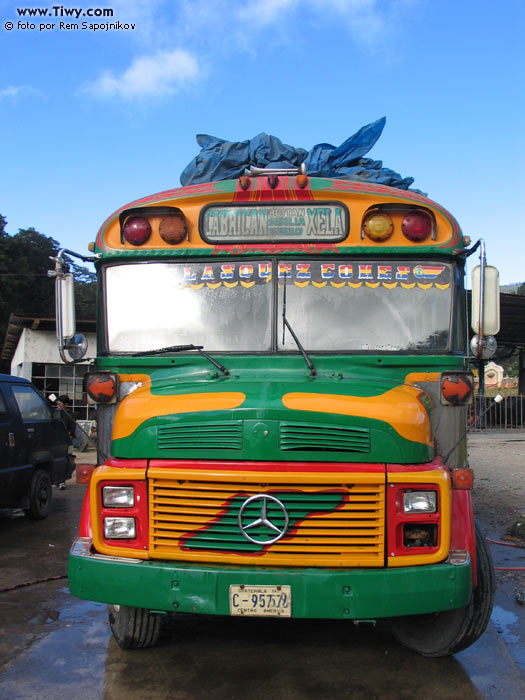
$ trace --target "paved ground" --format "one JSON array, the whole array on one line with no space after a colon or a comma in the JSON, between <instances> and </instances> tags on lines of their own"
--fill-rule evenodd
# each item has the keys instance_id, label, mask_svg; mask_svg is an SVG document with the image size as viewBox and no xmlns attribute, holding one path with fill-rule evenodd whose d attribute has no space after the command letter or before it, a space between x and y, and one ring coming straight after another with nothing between
<instances>
[{"instance_id":1,"label":"paved ground","mask_svg":"<svg viewBox=\"0 0 525 700\"><path fill-rule=\"evenodd\" d=\"M427 660L396 645L385 626L354 626L344 622L257 620L177 616L166 626L160 646L151 650L126 652L119 649L110 635L104 606L70 597L64 578L8 590L3 589L48 577L65 576L67 549L75 536L85 487L69 481L67 491L54 491L54 511L46 521L35 524L16 514L0 520L0 696L15 700L77 698L84 700L123 700L173 698L180 700L282 699L339 699L459 700L525 697L524 670L525 608L517 602L516 593L523 589L523 573L498 572L497 604L489 630L473 647L450 659ZM488 535L499 540L523 511L525 433L472 436L471 459L477 474L475 496L479 518ZM523 566L523 550L491 546L498 566ZM91 455L82 455L78 461L87 461Z\"/></svg>"}]
</instances>

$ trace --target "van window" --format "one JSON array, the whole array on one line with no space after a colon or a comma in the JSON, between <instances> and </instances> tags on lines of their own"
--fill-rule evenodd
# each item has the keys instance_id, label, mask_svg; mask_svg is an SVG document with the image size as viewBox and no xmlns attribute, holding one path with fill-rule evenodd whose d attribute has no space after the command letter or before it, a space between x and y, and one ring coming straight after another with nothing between
<instances>
[{"instance_id":1,"label":"van window","mask_svg":"<svg viewBox=\"0 0 525 700\"><path fill-rule=\"evenodd\" d=\"M5 401L1 392L0 393L0 420L6 420L8 411L7 412L7 407L5 403Z\"/></svg>"},{"instance_id":2,"label":"van window","mask_svg":"<svg viewBox=\"0 0 525 700\"><path fill-rule=\"evenodd\" d=\"M45 402L39 394L30 386L17 385L11 387L23 420L27 421L50 420L52 416L50 407Z\"/></svg>"}]
</instances>

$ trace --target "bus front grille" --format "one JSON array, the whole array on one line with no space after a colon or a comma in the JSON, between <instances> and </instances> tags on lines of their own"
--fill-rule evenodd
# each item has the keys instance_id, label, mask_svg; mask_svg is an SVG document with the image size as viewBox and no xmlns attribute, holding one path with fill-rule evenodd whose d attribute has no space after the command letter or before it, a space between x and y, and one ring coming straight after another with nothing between
<instances>
[{"instance_id":1,"label":"bus front grille","mask_svg":"<svg viewBox=\"0 0 525 700\"><path fill-rule=\"evenodd\" d=\"M385 490L383 475L348 475L349 482L329 481L327 475L311 484L310 479L296 482L290 475L264 473L264 481L243 474L243 479L230 475L212 480L209 474L189 479L187 473L164 475L162 469L152 469L149 474L149 495L150 521L149 548L151 557L230 563L293 566L384 566ZM252 525L261 518L264 506L268 519L277 530ZM283 529L286 533L274 543L267 542Z\"/></svg>"}]
</instances>

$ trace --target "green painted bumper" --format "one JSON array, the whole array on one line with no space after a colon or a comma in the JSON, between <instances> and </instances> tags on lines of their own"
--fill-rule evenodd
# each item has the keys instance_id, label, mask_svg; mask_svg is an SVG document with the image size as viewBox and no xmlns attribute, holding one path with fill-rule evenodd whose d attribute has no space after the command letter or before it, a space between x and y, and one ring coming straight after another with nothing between
<instances>
[{"instance_id":1,"label":"green painted bumper","mask_svg":"<svg viewBox=\"0 0 525 700\"><path fill-rule=\"evenodd\" d=\"M461 566L446 564L385 569L297 569L264 568L210 565L163 561L142 561L91 554L90 539L78 539L69 554L69 586L72 594L78 597L100 602L140 607L158 611L229 615L229 585L290 585L292 589L292 616L297 618L368 619L433 612L461 607L468 603L472 589L471 562Z\"/></svg>"}]
</instances>

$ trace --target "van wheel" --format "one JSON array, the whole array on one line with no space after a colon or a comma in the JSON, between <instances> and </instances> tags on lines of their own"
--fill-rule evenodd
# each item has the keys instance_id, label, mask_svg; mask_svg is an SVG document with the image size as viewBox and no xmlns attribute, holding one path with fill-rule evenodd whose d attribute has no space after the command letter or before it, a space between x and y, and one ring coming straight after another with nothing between
<instances>
[{"instance_id":1,"label":"van wheel","mask_svg":"<svg viewBox=\"0 0 525 700\"><path fill-rule=\"evenodd\" d=\"M33 520L44 519L49 513L51 508L52 494L52 485L50 477L48 473L41 469L37 469L33 474L29 494L29 508L25 511L27 516Z\"/></svg>"},{"instance_id":2,"label":"van wheel","mask_svg":"<svg viewBox=\"0 0 525 700\"><path fill-rule=\"evenodd\" d=\"M122 649L147 648L155 645L159 636L161 624L161 615L155 614L146 609L119 605L108 605L108 614L110 627L117 643Z\"/></svg>"},{"instance_id":3,"label":"van wheel","mask_svg":"<svg viewBox=\"0 0 525 700\"><path fill-rule=\"evenodd\" d=\"M495 589L495 578L493 560L485 539L476 523L476 549L478 584L474 590L469 604L462 608L425 615L406 616L391 619L391 632L401 644L427 657L441 657L454 654L472 645L484 632L489 622L493 606Z\"/></svg>"}]
</instances>

